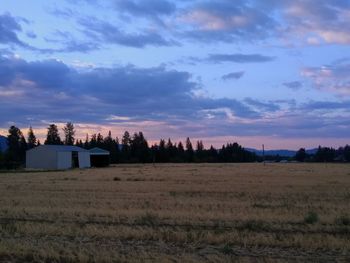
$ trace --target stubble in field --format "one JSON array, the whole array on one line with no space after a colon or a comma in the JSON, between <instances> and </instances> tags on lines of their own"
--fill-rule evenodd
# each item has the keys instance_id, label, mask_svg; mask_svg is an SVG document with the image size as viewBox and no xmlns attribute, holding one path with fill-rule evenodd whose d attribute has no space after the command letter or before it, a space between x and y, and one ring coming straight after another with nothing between
<instances>
[{"instance_id":1,"label":"stubble in field","mask_svg":"<svg viewBox=\"0 0 350 263\"><path fill-rule=\"evenodd\" d=\"M154 165L121 165L104 169L76 170L61 172L21 173L0 174L0 260L16 261L105 262L125 261L138 262L192 262L201 261L220 262L224 261L255 262L259 260L266 262L295 261L328 261L350 262L350 165L337 164L250 164L158 164Z\"/></svg>"}]
</instances>

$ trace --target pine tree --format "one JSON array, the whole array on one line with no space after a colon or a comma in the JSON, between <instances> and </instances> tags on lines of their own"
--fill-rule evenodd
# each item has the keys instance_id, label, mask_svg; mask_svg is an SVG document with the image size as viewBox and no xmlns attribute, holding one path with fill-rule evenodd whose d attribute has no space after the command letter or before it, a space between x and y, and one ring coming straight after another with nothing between
<instances>
[{"instance_id":1,"label":"pine tree","mask_svg":"<svg viewBox=\"0 0 350 263\"><path fill-rule=\"evenodd\" d=\"M130 133L127 131L125 131L122 138L122 145L121 154L121 158L123 162L128 162L130 157L130 146L131 140Z\"/></svg>"},{"instance_id":2,"label":"pine tree","mask_svg":"<svg viewBox=\"0 0 350 263\"><path fill-rule=\"evenodd\" d=\"M180 141L177 146L176 153L176 161L179 162L185 162L185 150L182 142Z\"/></svg>"},{"instance_id":3,"label":"pine tree","mask_svg":"<svg viewBox=\"0 0 350 263\"><path fill-rule=\"evenodd\" d=\"M28 149L31 149L35 147L36 145L37 147L37 140L35 135L34 134L32 127L30 126L28 131L27 144Z\"/></svg>"},{"instance_id":4,"label":"pine tree","mask_svg":"<svg viewBox=\"0 0 350 263\"><path fill-rule=\"evenodd\" d=\"M89 149L90 148L89 145L90 145L89 142L89 136L90 135L86 134L86 138L84 143L84 147L85 149Z\"/></svg>"},{"instance_id":5,"label":"pine tree","mask_svg":"<svg viewBox=\"0 0 350 263\"><path fill-rule=\"evenodd\" d=\"M186 156L187 162L193 162L194 158L194 152L192 144L189 138L187 138L186 141Z\"/></svg>"},{"instance_id":6,"label":"pine tree","mask_svg":"<svg viewBox=\"0 0 350 263\"><path fill-rule=\"evenodd\" d=\"M205 155L204 150L204 146L202 141L200 139L198 142L197 140L196 147L196 161L199 162L203 162L204 156Z\"/></svg>"},{"instance_id":7,"label":"pine tree","mask_svg":"<svg viewBox=\"0 0 350 263\"><path fill-rule=\"evenodd\" d=\"M94 133L91 137L89 144L89 148L91 149L97 147L97 135L95 134Z\"/></svg>"},{"instance_id":8,"label":"pine tree","mask_svg":"<svg viewBox=\"0 0 350 263\"><path fill-rule=\"evenodd\" d=\"M161 139L159 143L158 152L158 156L157 161L162 162L167 162L169 161L168 154L166 147L166 144L164 139Z\"/></svg>"},{"instance_id":9,"label":"pine tree","mask_svg":"<svg viewBox=\"0 0 350 263\"><path fill-rule=\"evenodd\" d=\"M96 143L97 147L102 148L104 148L104 140L103 136L99 133L98 132L96 139Z\"/></svg>"},{"instance_id":10,"label":"pine tree","mask_svg":"<svg viewBox=\"0 0 350 263\"><path fill-rule=\"evenodd\" d=\"M62 143L61 139L59 135L57 126L55 124L51 124L48 128L47 136L45 141L44 144L47 145L61 145Z\"/></svg>"},{"instance_id":11,"label":"pine tree","mask_svg":"<svg viewBox=\"0 0 350 263\"><path fill-rule=\"evenodd\" d=\"M63 129L65 138L64 144L67 145L74 145L75 137L74 139L75 133L74 125L70 122L68 122Z\"/></svg>"},{"instance_id":12,"label":"pine tree","mask_svg":"<svg viewBox=\"0 0 350 263\"><path fill-rule=\"evenodd\" d=\"M110 152L110 162L113 163L117 163L118 158L117 153L117 149L115 140L112 138L112 134L110 130L108 134L108 135L104 140L104 149Z\"/></svg>"},{"instance_id":13,"label":"pine tree","mask_svg":"<svg viewBox=\"0 0 350 263\"><path fill-rule=\"evenodd\" d=\"M8 160L10 168L14 168L20 166L18 165L23 164L25 159L26 145L25 139L20 129L15 126L11 126L9 130L9 134L7 137L8 144L7 155Z\"/></svg>"}]
</instances>

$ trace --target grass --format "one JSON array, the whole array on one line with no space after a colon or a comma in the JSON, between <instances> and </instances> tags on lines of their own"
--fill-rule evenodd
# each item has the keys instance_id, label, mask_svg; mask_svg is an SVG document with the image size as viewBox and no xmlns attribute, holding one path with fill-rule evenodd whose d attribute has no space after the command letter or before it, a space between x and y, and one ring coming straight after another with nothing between
<instances>
[{"instance_id":1,"label":"grass","mask_svg":"<svg viewBox=\"0 0 350 263\"><path fill-rule=\"evenodd\" d=\"M336 224L347 226L350 226L350 217L346 215L341 215L343 216L337 217L335 223L336 221Z\"/></svg>"},{"instance_id":2,"label":"grass","mask_svg":"<svg viewBox=\"0 0 350 263\"><path fill-rule=\"evenodd\" d=\"M350 219L347 213L350 209L350 188L349 165L339 164L240 164L175 164L133 165L129 164L103 169L72 170L67 171L0 173L0 261L11 262L221 262L308 262L312 261L335 262L350 262Z\"/></svg>"},{"instance_id":3,"label":"grass","mask_svg":"<svg viewBox=\"0 0 350 263\"><path fill-rule=\"evenodd\" d=\"M319 221L319 217L317 213L312 211L310 212L308 212L306 216L304 218L304 222L308 224L314 224L318 222Z\"/></svg>"}]
</instances>

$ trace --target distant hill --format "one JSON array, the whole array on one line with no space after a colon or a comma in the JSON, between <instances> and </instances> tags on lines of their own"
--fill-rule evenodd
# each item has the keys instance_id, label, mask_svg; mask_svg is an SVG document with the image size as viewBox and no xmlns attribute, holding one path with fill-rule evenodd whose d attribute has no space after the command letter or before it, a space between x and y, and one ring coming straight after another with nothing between
<instances>
[{"instance_id":1,"label":"distant hill","mask_svg":"<svg viewBox=\"0 0 350 263\"><path fill-rule=\"evenodd\" d=\"M7 145L7 138L3 136L0 135L0 151L4 152L4 150L5 152L8 146Z\"/></svg>"},{"instance_id":2,"label":"distant hill","mask_svg":"<svg viewBox=\"0 0 350 263\"><path fill-rule=\"evenodd\" d=\"M271 155L273 156L277 155L285 157L294 157L297 151L293 150L286 150L282 149L280 150L265 150L265 155ZM250 148L246 148L248 151L256 153L258 156L262 156L264 151L255 149ZM317 152L317 148L313 149L310 149L306 150L306 153L309 154L314 154Z\"/></svg>"}]
</instances>

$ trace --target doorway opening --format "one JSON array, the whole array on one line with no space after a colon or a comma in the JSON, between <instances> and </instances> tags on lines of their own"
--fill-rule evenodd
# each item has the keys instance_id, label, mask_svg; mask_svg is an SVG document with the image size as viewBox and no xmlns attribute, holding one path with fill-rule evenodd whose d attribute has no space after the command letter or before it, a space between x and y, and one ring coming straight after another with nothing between
<instances>
[{"instance_id":1,"label":"doorway opening","mask_svg":"<svg viewBox=\"0 0 350 263\"><path fill-rule=\"evenodd\" d=\"M72 154L72 168L79 168L79 160L78 153L77 151L73 151Z\"/></svg>"}]
</instances>

